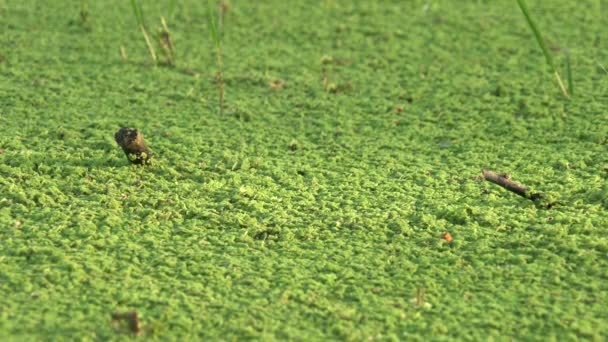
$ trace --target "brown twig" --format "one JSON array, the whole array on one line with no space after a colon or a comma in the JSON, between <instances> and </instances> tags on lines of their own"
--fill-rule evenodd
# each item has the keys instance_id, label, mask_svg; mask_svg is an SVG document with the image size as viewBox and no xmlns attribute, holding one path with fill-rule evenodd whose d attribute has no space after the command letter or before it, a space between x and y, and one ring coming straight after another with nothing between
<instances>
[{"instance_id":1,"label":"brown twig","mask_svg":"<svg viewBox=\"0 0 608 342\"><path fill-rule=\"evenodd\" d=\"M149 164L152 156L151 152L145 143L142 133L135 129L123 127L115 133L115 139L119 146L121 146L130 162L136 164Z\"/></svg>"},{"instance_id":2,"label":"brown twig","mask_svg":"<svg viewBox=\"0 0 608 342\"><path fill-rule=\"evenodd\" d=\"M498 185L516 194L525 198L533 201L537 201L543 198L543 195L539 193L531 193L525 186L515 182L511 180L509 175L504 174L500 175L492 171L486 170L482 170L483 175L486 180L493 183Z\"/></svg>"}]
</instances>

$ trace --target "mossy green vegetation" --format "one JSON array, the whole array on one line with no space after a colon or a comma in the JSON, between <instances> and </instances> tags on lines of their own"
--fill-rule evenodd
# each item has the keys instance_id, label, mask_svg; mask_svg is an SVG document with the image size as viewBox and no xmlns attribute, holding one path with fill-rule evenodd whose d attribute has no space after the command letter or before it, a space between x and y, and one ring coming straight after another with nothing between
<instances>
[{"instance_id":1,"label":"mossy green vegetation","mask_svg":"<svg viewBox=\"0 0 608 342\"><path fill-rule=\"evenodd\" d=\"M80 18L78 2L52 1L0 2L0 195L0 335L3 340L61 339L108 340L129 338L131 333L112 327L112 313L137 311L144 336L170 340L366 340L607 339L608 299L608 112L606 102L608 56L598 37L607 34L595 2L554 1L529 7L551 49L568 49L576 95L567 101L553 82L519 9L513 1L233 1L223 27L223 78L229 93L222 116L217 113L216 46L208 36L207 1L140 2L148 18L167 17L179 57L173 67L153 65L128 1L88 2L87 28L69 23ZM155 158L148 166L131 165L112 136L121 126L141 129ZM511 174L517 181L559 203L548 210L481 179L482 168ZM128 63L119 54L121 45L128 54ZM449 231L451 243L440 236Z\"/></svg>"}]
</instances>

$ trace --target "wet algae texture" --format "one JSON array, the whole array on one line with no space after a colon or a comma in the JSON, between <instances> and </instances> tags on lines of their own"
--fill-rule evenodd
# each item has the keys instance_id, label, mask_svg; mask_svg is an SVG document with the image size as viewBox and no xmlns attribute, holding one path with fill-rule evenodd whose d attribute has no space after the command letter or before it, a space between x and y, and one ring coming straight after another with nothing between
<instances>
[{"instance_id":1,"label":"wet algae texture","mask_svg":"<svg viewBox=\"0 0 608 342\"><path fill-rule=\"evenodd\" d=\"M136 334L112 322L119 312L134 312L140 336L168 340L367 340L608 339L608 109L608 55L598 36L608 34L599 17L599 1L529 3L560 69L570 51L575 90L572 100L564 99L519 9L513 1L231 1L224 18L223 53L226 106L219 116L214 42L210 37L206 2L141 2L153 40L164 15L175 45L175 67L153 66L128 1L89 1L86 16L74 1L0 1L0 294L0 337L4 340L60 339L99 340L131 339ZM131 165L113 138L119 127L133 127L143 131L154 156L150 165ZM557 202L549 211L482 179L482 168L502 173Z\"/></svg>"}]
</instances>

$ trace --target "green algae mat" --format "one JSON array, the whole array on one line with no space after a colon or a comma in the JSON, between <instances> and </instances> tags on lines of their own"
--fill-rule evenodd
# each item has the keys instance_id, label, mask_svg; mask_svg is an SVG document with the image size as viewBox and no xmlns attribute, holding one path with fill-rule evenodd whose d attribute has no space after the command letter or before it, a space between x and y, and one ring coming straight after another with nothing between
<instances>
[{"instance_id":1,"label":"green algae mat","mask_svg":"<svg viewBox=\"0 0 608 342\"><path fill-rule=\"evenodd\" d=\"M232 1L221 6L218 21L211 21L209 4L199 1L140 1L142 19L158 61L155 66L130 1L8 1L0 1L0 338L4 340L298 340L608 340L608 71L608 50L599 37L608 34L598 1L530 2L529 7L565 80L569 55L574 92L564 97L515 1ZM122 127L138 128L154 156L149 165L131 165L113 135ZM483 179L482 168L497 172L552 201L549 209ZM224 84L224 109L219 113L219 84ZM220 82L218 74L218 35L223 66ZM212 24L222 31L210 36Z\"/></svg>"}]
</instances>

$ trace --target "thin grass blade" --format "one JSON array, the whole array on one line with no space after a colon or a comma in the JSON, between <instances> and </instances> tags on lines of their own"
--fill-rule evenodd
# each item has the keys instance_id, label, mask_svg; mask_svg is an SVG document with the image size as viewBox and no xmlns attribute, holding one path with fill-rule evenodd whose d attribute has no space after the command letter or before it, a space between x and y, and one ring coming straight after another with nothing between
<instances>
[{"instance_id":1,"label":"thin grass blade","mask_svg":"<svg viewBox=\"0 0 608 342\"><path fill-rule=\"evenodd\" d=\"M139 3L138 0L131 0L131 3L135 17L138 25L141 31L143 36L150 55L156 65L158 59L156 52L149 36L146 28L144 19L143 12Z\"/></svg>"},{"instance_id":2,"label":"thin grass blade","mask_svg":"<svg viewBox=\"0 0 608 342\"><path fill-rule=\"evenodd\" d=\"M572 74L571 61L570 53L571 52L567 51L566 56L566 67L568 86L568 92L570 96L573 96L574 92L573 78Z\"/></svg>"},{"instance_id":3,"label":"thin grass blade","mask_svg":"<svg viewBox=\"0 0 608 342\"><path fill-rule=\"evenodd\" d=\"M134 15L135 15L138 26L144 26L143 18L143 14L140 6L137 0L131 0L131 4L133 9Z\"/></svg>"},{"instance_id":4,"label":"thin grass blade","mask_svg":"<svg viewBox=\"0 0 608 342\"><path fill-rule=\"evenodd\" d=\"M539 29L529 12L527 5L525 0L517 0L519 6L521 10L537 41L544 55L548 65L555 71L555 66L551 54L550 54L545 42Z\"/></svg>"},{"instance_id":5,"label":"thin grass blade","mask_svg":"<svg viewBox=\"0 0 608 342\"><path fill-rule=\"evenodd\" d=\"M147 31L143 25L140 25L140 28L150 54L155 64L156 63L157 63L158 58L155 50L151 40L148 35Z\"/></svg>"},{"instance_id":6,"label":"thin grass blade","mask_svg":"<svg viewBox=\"0 0 608 342\"><path fill-rule=\"evenodd\" d=\"M214 6L212 4L212 0L209 4L208 18L208 22L210 29L210 35L216 46L216 48L219 48L220 44L220 39L218 30L217 21L214 15L215 11L213 10Z\"/></svg>"},{"instance_id":7,"label":"thin grass blade","mask_svg":"<svg viewBox=\"0 0 608 342\"><path fill-rule=\"evenodd\" d=\"M176 4L176 0L171 0L169 4L168 15L168 17L170 20L174 17L173 16L175 10Z\"/></svg>"},{"instance_id":8,"label":"thin grass blade","mask_svg":"<svg viewBox=\"0 0 608 342\"><path fill-rule=\"evenodd\" d=\"M525 0L516 0L528 24L534 35L537 42L540 47L545 58L547 63L552 70L555 76L561 91L566 98L569 98L569 94L564 85L560 75L558 71L555 66L552 56L549 51L538 27L532 17L526 4Z\"/></svg>"}]
</instances>

